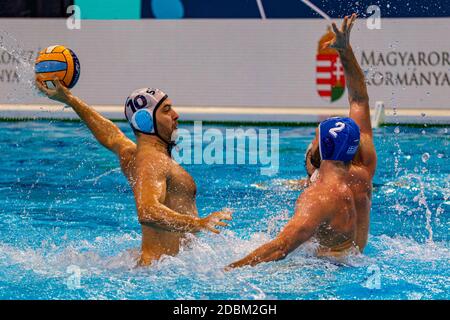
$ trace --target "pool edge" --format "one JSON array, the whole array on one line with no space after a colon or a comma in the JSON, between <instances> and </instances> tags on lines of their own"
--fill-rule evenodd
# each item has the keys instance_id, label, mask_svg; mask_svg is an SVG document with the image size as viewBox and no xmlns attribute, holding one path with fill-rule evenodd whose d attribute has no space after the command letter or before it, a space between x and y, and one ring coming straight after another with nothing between
<instances>
[{"instance_id":1,"label":"pool edge","mask_svg":"<svg viewBox=\"0 0 450 320\"><path fill-rule=\"evenodd\" d=\"M282 108L260 107L247 107L243 108L231 107L207 107L177 106L176 110L180 115L181 123L190 123L197 121L214 124L266 125L293 126L309 126L314 125L332 116L348 116L348 108L310 108L288 107ZM58 120L63 121L80 121L73 109L59 105L35 105L13 104L0 104L0 121ZM382 125L435 125L440 126L450 124L450 111L446 109L386 109ZM93 108L112 121L125 121L122 105L94 105Z\"/></svg>"}]
</instances>

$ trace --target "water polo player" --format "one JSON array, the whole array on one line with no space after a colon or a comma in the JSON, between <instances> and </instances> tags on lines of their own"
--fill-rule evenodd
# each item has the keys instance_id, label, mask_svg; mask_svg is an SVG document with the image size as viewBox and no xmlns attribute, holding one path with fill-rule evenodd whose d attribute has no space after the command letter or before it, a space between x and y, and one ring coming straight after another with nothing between
<instances>
[{"instance_id":1,"label":"water polo player","mask_svg":"<svg viewBox=\"0 0 450 320\"><path fill-rule=\"evenodd\" d=\"M351 252L362 252L367 243L372 193L372 182L375 172L377 158L374 146L370 117L369 100L363 72L357 62L350 44L350 33L356 19L356 14L345 18L340 31L333 22L335 39L326 44L338 51L344 68L350 104L350 118L331 118L321 123L316 131L316 136L310 148L310 159L320 159L316 175L306 190L301 194L296 203L294 216L275 239L255 250L243 259L231 264L230 267L238 267L282 259L303 243L314 237L319 245L317 255L322 256L342 257Z\"/></svg>"},{"instance_id":2,"label":"water polo player","mask_svg":"<svg viewBox=\"0 0 450 320\"><path fill-rule=\"evenodd\" d=\"M186 233L194 233L204 230L219 233L218 226L228 226L223 220L231 220L231 212L227 211L215 212L205 218L199 218L196 206L196 186L192 177L178 164L171 159L170 151L172 144L172 135L177 127L178 115L172 106L172 101L161 91L157 89L140 89L135 91L128 97L125 107L125 114L136 136L137 144L131 141L119 128L80 99L72 95L70 91L55 79L55 89L48 89L38 80L37 85L49 98L71 106L78 116L83 120L99 142L118 156L121 168L134 192L139 221L142 227L142 241L140 265L147 265L164 255L174 255L178 253Z\"/></svg>"}]
</instances>

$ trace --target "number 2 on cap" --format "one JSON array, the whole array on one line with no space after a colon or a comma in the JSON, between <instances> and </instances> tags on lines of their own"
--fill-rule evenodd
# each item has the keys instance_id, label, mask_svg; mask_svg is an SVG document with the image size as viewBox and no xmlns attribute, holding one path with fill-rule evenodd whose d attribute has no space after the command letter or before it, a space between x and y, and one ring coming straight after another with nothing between
<instances>
[{"instance_id":1,"label":"number 2 on cap","mask_svg":"<svg viewBox=\"0 0 450 320\"><path fill-rule=\"evenodd\" d=\"M334 125L336 125L336 127L329 130L329 133L335 138L337 138L337 132L341 132L345 127L345 124L342 122L338 122Z\"/></svg>"}]
</instances>

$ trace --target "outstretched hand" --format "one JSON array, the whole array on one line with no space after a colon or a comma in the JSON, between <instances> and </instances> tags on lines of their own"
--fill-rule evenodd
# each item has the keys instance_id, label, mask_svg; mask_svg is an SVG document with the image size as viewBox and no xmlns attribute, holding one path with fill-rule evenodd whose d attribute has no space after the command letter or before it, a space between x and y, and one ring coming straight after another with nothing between
<instances>
[{"instance_id":1,"label":"outstretched hand","mask_svg":"<svg viewBox=\"0 0 450 320\"><path fill-rule=\"evenodd\" d=\"M217 212L215 212L211 214L205 218L201 219L202 221L202 225L203 229L205 229L217 234L221 232L216 228L219 226L223 227L227 227L229 225L221 220L228 220L228 221L232 220L232 211L229 209L224 209L224 210Z\"/></svg>"},{"instance_id":2,"label":"outstretched hand","mask_svg":"<svg viewBox=\"0 0 450 320\"><path fill-rule=\"evenodd\" d=\"M327 47L335 49L339 51L345 50L350 48L350 34L355 22L357 18L357 16L355 13L350 16L346 16L343 21L341 29L339 30L334 22L332 24L332 28L336 37L332 40L327 42L324 45L325 49Z\"/></svg>"},{"instance_id":3,"label":"outstretched hand","mask_svg":"<svg viewBox=\"0 0 450 320\"><path fill-rule=\"evenodd\" d=\"M72 97L70 90L65 87L56 77L52 80L55 85L55 89L50 89L46 87L43 83L42 78L41 80L38 76L36 79L36 84L37 88L49 98L56 101L66 104L69 104L69 102Z\"/></svg>"}]
</instances>

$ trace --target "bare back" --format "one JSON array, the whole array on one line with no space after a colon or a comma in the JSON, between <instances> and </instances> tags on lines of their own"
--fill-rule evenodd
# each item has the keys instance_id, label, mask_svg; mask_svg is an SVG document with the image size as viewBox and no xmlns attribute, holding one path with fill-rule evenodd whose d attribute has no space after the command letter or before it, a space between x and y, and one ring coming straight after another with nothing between
<instances>
[{"instance_id":1,"label":"bare back","mask_svg":"<svg viewBox=\"0 0 450 320\"><path fill-rule=\"evenodd\" d=\"M359 214L355 195L351 187L349 187L349 177L339 178L328 175L324 178L319 175L318 180L307 189L299 198L296 202L303 203L322 202L323 211L332 212L325 215L327 218L323 219L313 236L317 240L320 245L318 255L339 255L350 248L355 247L355 243L357 238L357 223ZM301 215L307 210L296 210L296 214ZM323 200L325 196L327 200Z\"/></svg>"},{"instance_id":2,"label":"bare back","mask_svg":"<svg viewBox=\"0 0 450 320\"><path fill-rule=\"evenodd\" d=\"M341 203L335 207L336 212L333 222L320 228L316 236L320 243L334 252L344 251L354 245L362 252L366 246L368 237L370 220L370 214L372 199L372 181L375 170L376 162L376 155L371 136L363 135L358 153L350 166L348 175L345 177L345 181L339 181L344 184L339 187L339 183L336 181L341 194L350 199L351 206L343 200L340 200ZM329 187L321 185L319 181L310 186L322 192ZM347 226L353 226L354 230L343 228L347 220ZM347 186L347 191L344 190Z\"/></svg>"},{"instance_id":3,"label":"bare back","mask_svg":"<svg viewBox=\"0 0 450 320\"><path fill-rule=\"evenodd\" d=\"M362 135L361 138L360 148L350 168L349 183L349 187L351 188L355 201L355 205L357 213L357 232L355 242L361 251L366 247L368 237L370 220L370 213L372 201L372 191L373 187L372 182L375 172L377 159L372 137L368 135Z\"/></svg>"}]
</instances>

